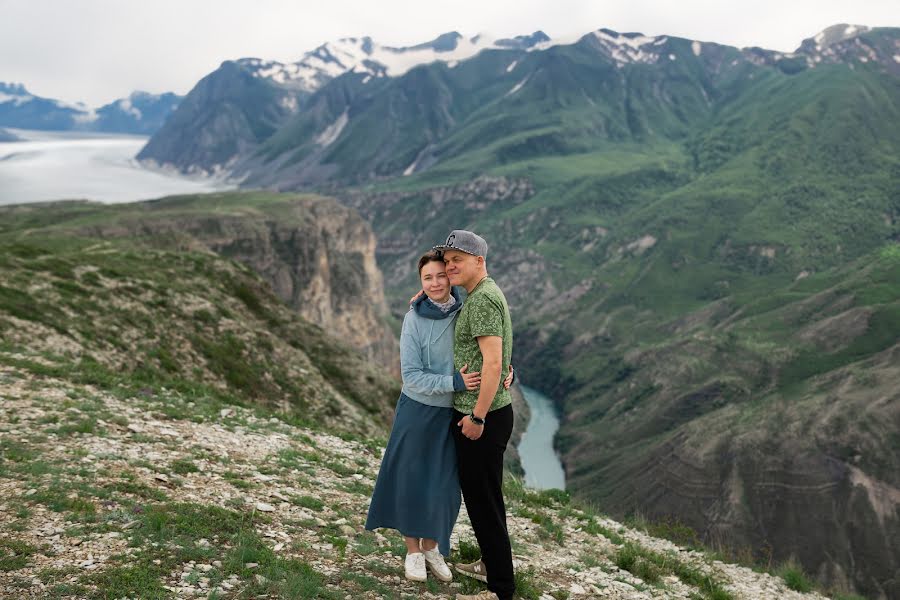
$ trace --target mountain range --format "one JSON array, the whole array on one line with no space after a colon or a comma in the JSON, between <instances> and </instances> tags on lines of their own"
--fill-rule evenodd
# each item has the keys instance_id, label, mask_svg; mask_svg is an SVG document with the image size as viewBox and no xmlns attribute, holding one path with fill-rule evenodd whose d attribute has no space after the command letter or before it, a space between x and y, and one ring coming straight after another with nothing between
<instances>
[{"instance_id":1,"label":"mountain range","mask_svg":"<svg viewBox=\"0 0 900 600\"><path fill-rule=\"evenodd\" d=\"M290 65L250 58L227 62L199 82L170 121L151 139L138 158L189 172L229 172L247 184L286 188L334 182L341 185L411 174L472 150L470 127L491 145L506 135L543 129L562 113L558 109L587 111L585 127L574 123L574 139L539 138L537 153L563 154L583 151L602 141L680 136L742 90L748 79L773 73L793 75L827 65L855 63L898 73L897 49L887 29L872 30L861 26L837 25L802 43L795 53L736 48L669 36L650 37L601 29L574 40L552 40L542 32L495 42L482 36L466 39L454 31L430 42L407 48L382 47L368 38L349 38L321 46ZM544 103L542 118L530 113L537 104ZM629 73L648 74L642 81L631 78ZM660 83L665 84L666 97L658 97Z\"/></svg>"},{"instance_id":2,"label":"mountain range","mask_svg":"<svg viewBox=\"0 0 900 600\"><path fill-rule=\"evenodd\" d=\"M538 48L549 43L549 38L541 32L509 39L492 40L482 35L467 39L453 31L427 43L401 48L380 45L368 37L342 39L334 43L326 43L307 53L297 62L288 64L252 58L224 62L220 68L202 79L188 95L184 104L142 150L137 158L158 165L171 166L186 173L230 173L236 160L255 151L260 143L272 136L295 115L304 111L303 106L318 90L347 74L354 74L363 84L402 76L414 67L436 61L455 64L490 48L521 49ZM338 131L335 125L318 133L326 139Z\"/></svg>"},{"instance_id":3,"label":"mountain range","mask_svg":"<svg viewBox=\"0 0 900 600\"><path fill-rule=\"evenodd\" d=\"M116 100L97 109L92 109L82 104L73 104L33 95L22 84L0 83L0 127L23 129L65 131L83 131L148 135L157 131L179 103L182 98L172 93L156 95L138 91L133 93L127 98Z\"/></svg>"}]
</instances>

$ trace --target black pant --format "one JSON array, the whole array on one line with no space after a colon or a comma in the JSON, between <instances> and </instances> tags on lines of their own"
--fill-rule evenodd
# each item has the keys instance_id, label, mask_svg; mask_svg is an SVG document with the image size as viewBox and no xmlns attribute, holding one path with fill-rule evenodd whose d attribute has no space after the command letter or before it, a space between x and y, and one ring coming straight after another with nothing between
<instances>
[{"instance_id":1,"label":"black pant","mask_svg":"<svg viewBox=\"0 0 900 600\"><path fill-rule=\"evenodd\" d=\"M473 441L463 436L457 424L464 414L454 410L454 418L451 425L454 437L459 467L459 479L466 506L487 572L488 588L502 600L511 600L515 591L515 587L511 549L506 520L506 514L502 488L503 476L503 456L513 428L513 413L511 404L488 413L483 433L478 440Z\"/></svg>"}]
</instances>

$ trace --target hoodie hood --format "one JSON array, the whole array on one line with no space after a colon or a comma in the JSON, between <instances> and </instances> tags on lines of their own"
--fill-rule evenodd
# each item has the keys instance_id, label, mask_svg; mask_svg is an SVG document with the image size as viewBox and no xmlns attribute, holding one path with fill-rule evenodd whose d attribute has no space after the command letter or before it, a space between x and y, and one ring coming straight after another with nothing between
<instances>
[{"instance_id":1,"label":"hoodie hood","mask_svg":"<svg viewBox=\"0 0 900 600\"><path fill-rule=\"evenodd\" d=\"M456 288L452 286L450 293L457 301L451 309L445 313L439 308L423 293L421 297L416 300L412 305L412 309L421 317L434 320L441 320L451 316L462 307L462 302L459 294Z\"/></svg>"}]
</instances>

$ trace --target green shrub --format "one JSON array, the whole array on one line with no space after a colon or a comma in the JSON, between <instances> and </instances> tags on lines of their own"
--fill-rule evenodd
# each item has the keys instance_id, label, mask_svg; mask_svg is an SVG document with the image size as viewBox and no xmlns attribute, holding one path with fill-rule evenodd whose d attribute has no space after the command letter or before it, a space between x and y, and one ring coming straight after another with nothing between
<instances>
[{"instance_id":1,"label":"green shrub","mask_svg":"<svg viewBox=\"0 0 900 600\"><path fill-rule=\"evenodd\" d=\"M813 584L799 565L792 561L783 565L778 569L777 573L785 582L788 587L793 590L804 593L812 591Z\"/></svg>"},{"instance_id":2,"label":"green shrub","mask_svg":"<svg viewBox=\"0 0 900 600\"><path fill-rule=\"evenodd\" d=\"M14 571L25 567L28 562L30 556L38 550L30 545L22 541L8 538L0 538L0 572L5 571Z\"/></svg>"},{"instance_id":3,"label":"green shrub","mask_svg":"<svg viewBox=\"0 0 900 600\"><path fill-rule=\"evenodd\" d=\"M170 469L177 474L182 475L199 472L199 470L195 463L191 460L186 458L181 458L174 461L170 464Z\"/></svg>"}]
</instances>

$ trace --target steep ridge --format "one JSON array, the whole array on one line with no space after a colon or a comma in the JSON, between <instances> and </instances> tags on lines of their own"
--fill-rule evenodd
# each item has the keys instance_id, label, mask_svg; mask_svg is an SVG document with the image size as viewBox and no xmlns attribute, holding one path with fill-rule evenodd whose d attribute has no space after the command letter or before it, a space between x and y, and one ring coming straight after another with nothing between
<instances>
[{"instance_id":1,"label":"steep ridge","mask_svg":"<svg viewBox=\"0 0 900 600\"><path fill-rule=\"evenodd\" d=\"M251 61L237 62L227 61L216 71L201 80L185 98L138 155L138 159L151 165L164 167L176 165L185 173L217 173L229 169L238 156L254 150L259 143L273 134L286 118L297 110L299 91L280 86L267 79L254 76L256 64Z\"/></svg>"}]
</instances>

